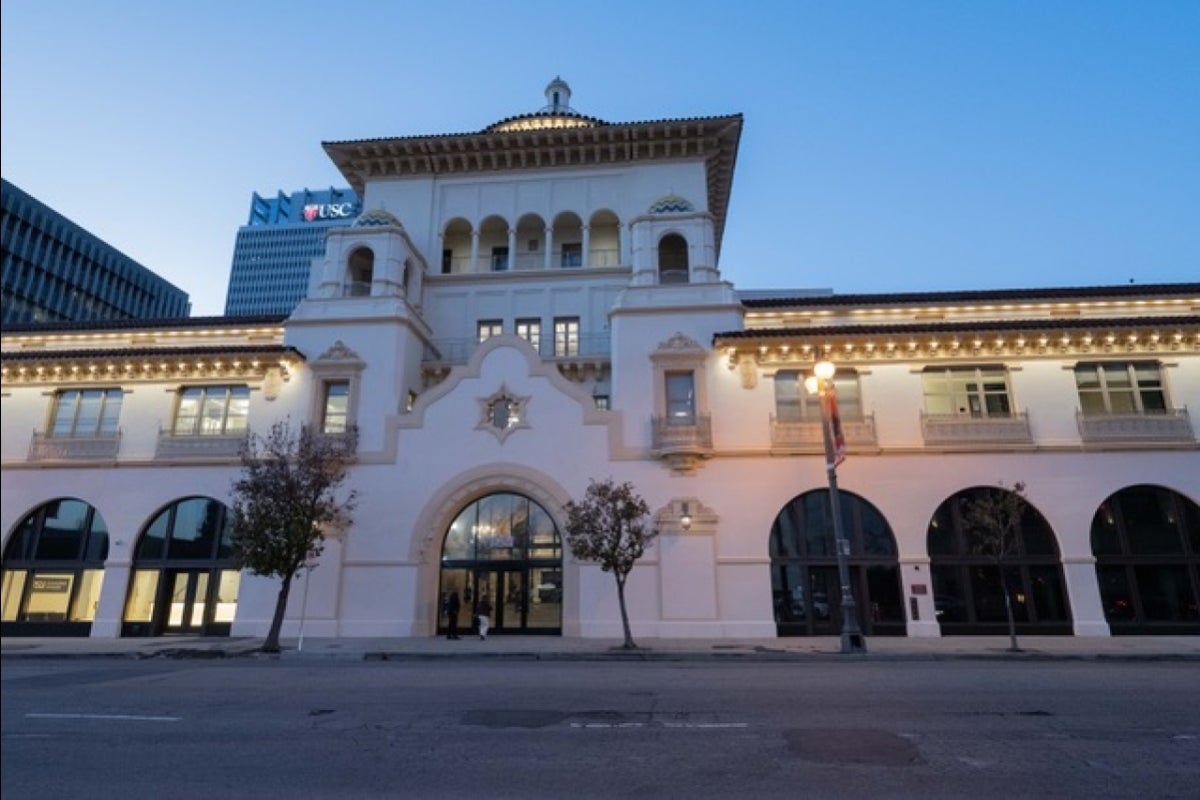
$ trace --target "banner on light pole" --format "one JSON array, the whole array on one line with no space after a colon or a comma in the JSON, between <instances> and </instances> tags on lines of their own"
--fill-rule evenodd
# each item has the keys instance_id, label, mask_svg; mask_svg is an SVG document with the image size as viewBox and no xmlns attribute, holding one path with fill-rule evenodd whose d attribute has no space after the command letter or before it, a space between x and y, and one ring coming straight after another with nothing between
<instances>
[{"instance_id":1,"label":"banner on light pole","mask_svg":"<svg viewBox=\"0 0 1200 800\"><path fill-rule=\"evenodd\" d=\"M836 392L831 381L827 389L830 413L830 423L834 447L834 467L839 465L846 459L846 444L837 404Z\"/></svg>"}]
</instances>

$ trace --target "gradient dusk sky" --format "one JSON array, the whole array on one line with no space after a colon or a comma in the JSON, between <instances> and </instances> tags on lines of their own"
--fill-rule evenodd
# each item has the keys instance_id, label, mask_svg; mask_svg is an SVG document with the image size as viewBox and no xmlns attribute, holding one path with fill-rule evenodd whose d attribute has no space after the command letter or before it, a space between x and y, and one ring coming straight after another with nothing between
<instances>
[{"instance_id":1,"label":"gradient dusk sky","mask_svg":"<svg viewBox=\"0 0 1200 800\"><path fill-rule=\"evenodd\" d=\"M612 122L743 113L745 120L720 264L724 277L740 289L832 289L840 293L952 290L1200 281L1200 1L753 2L749 0L558 2L234 2L180 3L163 0L5 0L0 8L0 142L3 177L188 292L196 315L222 314L237 227L246 223L251 194L346 186L320 142L473 131L544 104L543 87L558 74L570 83L576 110Z\"/></svg>"}]
</instances>

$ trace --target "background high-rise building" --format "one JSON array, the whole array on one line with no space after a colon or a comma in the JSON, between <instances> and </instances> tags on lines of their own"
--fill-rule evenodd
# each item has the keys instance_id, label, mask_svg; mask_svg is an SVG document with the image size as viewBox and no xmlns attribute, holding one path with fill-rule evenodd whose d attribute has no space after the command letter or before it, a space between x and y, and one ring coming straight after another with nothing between
<instances>
[{"instance_id":1,"label":"background high-rise building","mask_svg":"<svg viewBox=\"0 0 1200 800\"><path fill-rule=\"evenodd\" d=\"M39 322L187 317L191 308L188 294L9 182L2 179L2 215L0 219L0 251L3 261L2 288L2 319L4 325Z\"/></svg>"},{"instance_id":2,"label":"background high-rise building","mask_svg":"<svg viewBox=\"0 0 1200 800\"><path fill-rule=\"evenodd\" d=\"M289 314L306 294L312 260L325 254L325 232L330 228L347 226L353 223L362 209L357 194L349 188L313 191L308 188L288 194L280 191L275 198L265 198L254 192L247 224L238 230L225 308L225 315Z\"/></svg>"}]
</instances>

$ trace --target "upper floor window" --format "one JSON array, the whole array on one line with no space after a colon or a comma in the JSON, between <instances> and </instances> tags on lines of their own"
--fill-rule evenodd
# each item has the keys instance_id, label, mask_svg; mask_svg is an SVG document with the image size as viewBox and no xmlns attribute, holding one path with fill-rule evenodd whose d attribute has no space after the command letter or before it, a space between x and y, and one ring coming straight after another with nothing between
<instances>
[{"instance_id":1,"label":"upper floor window","mask_svg":"<svg viewBox=\"0 0 1200 800\"><path fill-rule=\"evenodd\" d=\"M567 318L555 318L555 357L571 357L579 355L579 319L575 317Z\"/></svg>"},{"instance_id":2,"label":"upper floor window","mask_svg":"<svg viewBox=\"0 0 1200 800\"><path fill-rule=\"evenodd\" d=\"M566 268L574 268L582 266L582 243L565 243L562 245L561 258L561 267Z\"/></svg>"},{"instance_id":3,"label":"upper floor window","mask_svg":"<svg viewBox=\"0 0 1200 800\"><path fill-rule=\"evenodd\" d=\"M180 392L178 405L172 431L174 435L222 435L244 433L248 426L249 390L248 386L208 386L204 387L187 387Z\"/></svg>"},{"instance_id":4,"label":"upper floor window","mask_svg":"<svg viewBox=\"0 0 1200 800\"><path fill-rule=\"evenodd\" d=\"M803 385L808 373L794 370L780 370L775 377L776 421L784 422L821 421L820 395L810 394ZM858 373L851 369L838 369L833 381L840 419L859 420L863 419L863 408Z\"/></svg>"},{"instance_id":5,"label":"upper floor window","mask_svg":"<svg viewBox=\"0 0 1200 800\"><path fill-rule=\"evenodd\" d=\"M332 381L325 384L325 394L321 429L323 433L330 434L343 433L347 430L349 397L350 386L349 381Z\"/></svg>"},{"instance_id":6,"label":"upper floor window","mask_svg":"<svg viewBox=\"0 0 1200 800\"><path fill-rule=\"evenodd\" d=\"M442 274L449 274L452 272L453 264L453 249L443 249L442 254Z\"/></svg>"},{"instance_id":7,"label":"upper floor window","mask_svg":"<svg viewBox=\"0 0 1200 800\"><path fill-rule=\"evenodd\" d=\"M347 264L347 283L344 293L348 296L370 296L373 279L374 261L374 253L369 248L360 247L350 254Z\"/></svg>"},{"instance_id":8,"label":"upper floor window","mask_svg":"<svg viewBox=\"0 0 1200 800\"><path fill-rule=\"evenodd\" d=\"M1009 394L1007 371L1003 366L982 366L976 367L928 368L922 374L926 414L931 415L959 415L977 417L1008 417L1012 415L1012 405Z\"/></svg>"},{"instance_id":9,"label":"upper floor window","mask_svg":"<svg viewBox=\"0 0 1200 800\"><path fill-rule=\"evenodd\" d=\"M540 319L517 319L515 325L515 330L517 335L527 341L536 350L540 352Z\"/></svg>"},{"instance_id":10,"label":"upper floor window","mask_svg":"<svg viewBox=\"0 0 1200 800\"><path fill-rule=\"evenodd\" d=\"M503 322L500 320L482 320L477 323L477 331L478 341L482 343L492 336L497 336L503 334Z\"/></svg>"},{"instance_id":11,"label":"upper floor window","mask_svg":"<svg viewBox=\"0 0 1200 800\"><path fill-rule=\"evenodd\" d=\"M492 248L491 259L491 271L506 271L509 267L509 248L506 246L497 246Z\"/></svg>"},{"instance_id":12,"label":"upper floor window","mask_svg":"<svg viewBox=\"0 0 1200 800\"><path fill-rule=\"evenodd\" d=\"M665 374L666 404L667 424L691 426L696 424L695 384L694 373L690 371L684 372L671 371Z\"/></svg>"},{"instance_id":13,"label":"upper floor window","mask_svg":"<svg viewBox=\"0 0 1200 800\"><path fill-rule=\"evenodd\" d=\"M118 424L123 394L121 389L64 390L56 394L51 437L86 437L115 435L118 431Z\"/></svg>"},{"instance_id":14,"label":"upper floor window","mask_svg":"<svg viewBox=\"0 0 1200 800\"><path fill-rule=\"evenodd\" d=\"M1081 407L1084 414L1160 413L1168 410L1159 364L1152 362L1107 362L1103 363L1080 363L1074 369Z\"/></svg>"}]
</instances>

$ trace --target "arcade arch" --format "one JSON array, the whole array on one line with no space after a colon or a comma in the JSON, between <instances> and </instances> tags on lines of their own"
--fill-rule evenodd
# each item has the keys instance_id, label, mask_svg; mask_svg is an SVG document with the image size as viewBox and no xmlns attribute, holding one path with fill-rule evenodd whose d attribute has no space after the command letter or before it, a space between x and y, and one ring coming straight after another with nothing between
<instances>
[{"instance_id":1,"label":"arcade arch","mask_svg":"<svg viewBox=\"0 0 1200 800\"><path fill-rule=\"evenodd\" d=\"M837 635L841 629L840 585L829 492L815 489L795 497L776 517L770 533L771 580L775 620L779 636ZM850 580L859 613L861 630L867 635L905 635L906 631L896 540L887 520L872 504L852 493L841 491L840 496L842 518L850 548L849 560Z\"/></svg>"}]
</instances>

